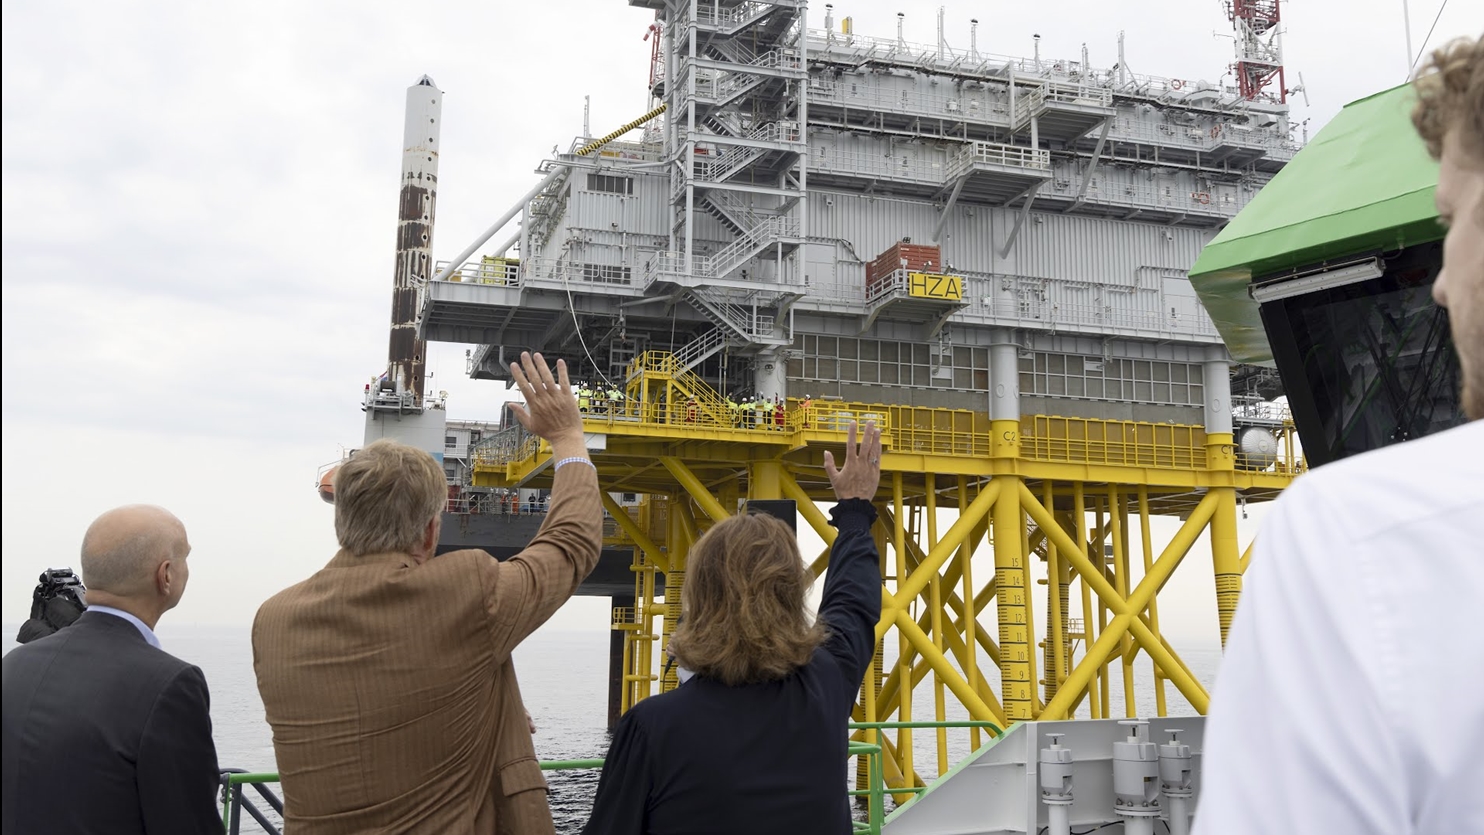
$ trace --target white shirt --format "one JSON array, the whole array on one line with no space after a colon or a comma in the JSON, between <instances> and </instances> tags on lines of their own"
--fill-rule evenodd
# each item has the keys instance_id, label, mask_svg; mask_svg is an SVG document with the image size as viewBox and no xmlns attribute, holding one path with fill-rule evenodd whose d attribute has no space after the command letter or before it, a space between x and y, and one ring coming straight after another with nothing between
<instances>
[{"instance_id":1,"label":"white shirt","mask_svg":"<svg viewBox=\"0 0 1484 835\"><path fill-rule=\"evenodd\" d=\"M134 625L148 643L156 648L161 648L161 644L157 636L149 627L133 614L116 608L100 605L88 605L87 611L104 613L124 619Z\"/></svg>"},{"instance_id":2,"label":"white shirt","mask_svg":"<svg viewBox=\"0 0 1484 835\"><path fill-rule=\"evenodd\" d=\"M1484 833L1484 514L1484 420L1327 465L1299 479L1283 494L1261 529L1222 663L1206 729L1199 808L1193 833L1353 833L1383 835Z\"/></svg>"}]
</instances>

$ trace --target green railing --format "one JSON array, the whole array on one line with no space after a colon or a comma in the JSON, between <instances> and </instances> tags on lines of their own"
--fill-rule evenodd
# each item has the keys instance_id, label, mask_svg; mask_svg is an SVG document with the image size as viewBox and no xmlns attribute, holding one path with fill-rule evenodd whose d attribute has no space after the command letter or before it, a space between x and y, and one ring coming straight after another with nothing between
<instances>
[{"instance_id":1,"label":"green railing","mask_svg":"<svg viewBox=\"0 0 1484 835\"><path fill-rule=\"evenodd\" d=\"M238 835L244 809L269 835L282 835L280 831L244 792L244 787L250 786L281 816L283 811L282 802L267 785L280 781L276 772L253 772L225 771L219 776L222 789L223 823L229 835ZM885 797L889 794L917 794L926 790L925 786L887 786L884 775L883 746L878 742L850 742L846 755L866 758L867 766L866 788L849 790L848 796L867 798L867 817L865 821L854 821L853 832L880 835L885 818ZM916 722L850 722L849 731L878 731L892 729L980 728L989 730L996 739L1004 733L995 723L980 721L920 721ZM577 770L603 768L604 759L542 760L539 767L544 771Z\"/></svg>"}]
</instances>

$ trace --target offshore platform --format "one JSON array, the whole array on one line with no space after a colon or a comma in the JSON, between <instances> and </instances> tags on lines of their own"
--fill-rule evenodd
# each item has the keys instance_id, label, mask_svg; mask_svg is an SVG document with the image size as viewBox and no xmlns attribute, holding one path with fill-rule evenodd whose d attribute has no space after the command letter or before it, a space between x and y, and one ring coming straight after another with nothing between
<instances>
[{"instance_id":1,"label":"offshore platform","mask_svg":"<svg viewBox=\"0 0 1484 835\"><path fill-rule=\"evenodd\" d=\"M947 700L999 728L1026 721L1133 716L1136 667L1146 667L1164 716L1168 686L1202 714L1209 695L1160 632L1157 594L1198 538L1209 532L1223 641L1248 559L1237 539L1238 504L1274 498L1304 466L1293 429L1260 374L1236 366L1187 278L1201 250L1297 152L1284 84L1278 0L1228 0L1237 56L1218 81L1133 74L1121 53L1112 69L1094 68L1087 58L1006 57L979 50L976 20L965 47L949 47L940 11L937 44L909 43L899 14L896 37L867 37L826 4L821 28L809 29L804 0L630 0L652 14L651 111L605 137L580 136L536 169L542 178L455 259L432 259L441 94L428 77L409 89L389 375L367 389L368 436L416 437L445 461L452 485L444 548L478 546L513 554L540 522L528 509L550 477L550 451L514 422L450 427L439 399L423 393L424 341L468 343L471 377L506 381L508 362L525 349L567 359L573 377L604 393L587 403L586 428L610 519L601 577L583 591L613 598L611 717L677 681L659 661L679 614L688 548L713 522L748 506L789 509L828 544L834 535L815 503L831 495L819 461L853 419L884 427L879 537L885 582L877 663L862 685L857 721L944 719ZM864 728L856 736L883 746L889 783L916 787L949 770L947 731L936 730L936 762L915 762L910 727L892 733ZM1183 520L1168 542L1151 536L1154 516ZM935 699L927 710L913 704L914 687L930 680ZM810 558L817 576L827 568L828 549ZM1121 666L1122 694L1111 692L1111 666Z\"/></svg>"}]
</instances>

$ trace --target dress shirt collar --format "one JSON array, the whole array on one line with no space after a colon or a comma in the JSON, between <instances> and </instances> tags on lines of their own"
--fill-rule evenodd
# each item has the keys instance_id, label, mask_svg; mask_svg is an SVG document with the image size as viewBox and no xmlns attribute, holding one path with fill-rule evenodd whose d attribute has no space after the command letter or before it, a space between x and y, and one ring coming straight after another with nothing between
<instances>
[{"instance_id":1,"label":"dress shirt collar","mask_svg":"<svg viewBox=\"0 0 1484 835\"><path fill-rule=\"evenodd\" d=\"M134 615L128 612L113 607L96 605L89 605L87 610L97 612L109 614L123 619L131 623L140 633L147 643L156 648L161 648L161 644L158 638L151 628Z\"/></svg>"}]
</instances>

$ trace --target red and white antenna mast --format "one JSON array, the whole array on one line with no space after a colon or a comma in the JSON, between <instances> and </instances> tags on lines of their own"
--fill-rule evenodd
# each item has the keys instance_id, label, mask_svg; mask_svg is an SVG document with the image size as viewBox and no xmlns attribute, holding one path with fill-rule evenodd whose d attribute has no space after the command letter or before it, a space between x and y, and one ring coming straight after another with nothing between
<instances>
[{"instance_id":1,"label":"red and white antenna mast","mask_svg":"<svg viewBox=\"0 0 1484 835\"><path fill-rule=\"evenodd\" d=\"M1239 93L1243 99L1253 101L1262 98L1286 104L1286 91L1282 54L1279 0L1227 0L1227 12L1236 33L1236 62L1233 68L1238 81ZM1263 92L1276 78L1277 86L1275 93Z\"/></svg>"}]
</instances>

